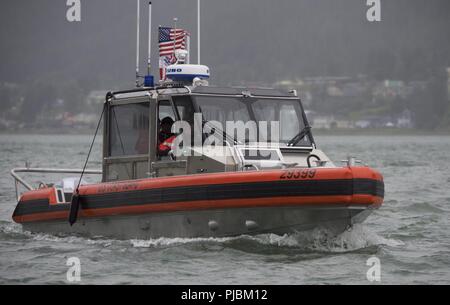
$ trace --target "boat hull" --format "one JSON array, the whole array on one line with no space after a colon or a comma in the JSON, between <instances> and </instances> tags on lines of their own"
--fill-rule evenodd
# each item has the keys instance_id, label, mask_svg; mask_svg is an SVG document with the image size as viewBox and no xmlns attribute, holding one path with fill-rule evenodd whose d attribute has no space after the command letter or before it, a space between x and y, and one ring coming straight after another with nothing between
<instances>
[{"instance_id":1,"label":"boat hull","mask_svg":"<svg viewBox=\"0 0 450 305\"><path fill-rule=\"evenodd\" d=\"M151 239L163 237L174 238L217 237L271 233L282 235L292 233L307 231L314 229L323 229L332 234L338 234L349 228L356 223L361 223L374 210L370 207L319 207L266 207L219 210L189 211L165 213L155 213L143 215L115 216L96 218L87 218L79 220L75 225L69 226L66 221L52 221L27 223L23 225L24 229L33 232L68 234L78 234L86 236L98 236L113 237L119 239Z\"/></svg>"},{"instance_id":2,"label":"boat hull","mask_svg":"<svg viewBox=\"0 0 450 305\"><path fill-rule=\"evenodd\" d=\"M27 192L21 198L13 214L13 220L23 225L25 230L50 233L75 233L93 236L105 236L123 239L142 239L164 237L214 237L268 233L282 234L319 228L324 228L336 233L340 233L353 224L362 222L371 212L382 204L384 193L383 177L377 172L367 167L347 168L298 169L210 174L157 178L82 186L80 190L80 209L77 222L71 227L67 221L71 203L55 203L55 190L51 188Z\"/></svg>"}]
</instances>

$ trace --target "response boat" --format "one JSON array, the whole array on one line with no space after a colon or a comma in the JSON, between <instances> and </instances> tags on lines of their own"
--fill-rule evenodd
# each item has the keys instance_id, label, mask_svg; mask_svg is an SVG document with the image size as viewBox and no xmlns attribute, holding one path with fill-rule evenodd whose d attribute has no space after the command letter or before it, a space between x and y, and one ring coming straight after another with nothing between
<instances>
[{"instance_id":1,"label":"response boat","mask_svg":"<svg viewBox=\"0 0 450 305\"><path fill-rule=\"evenodd\" d=\"M366 166L358 166L350 159L344 167L336 166L316 145L300 100L297 96L267 89L225 88L205 86L161 87L109 93L105 102L105 116L103 132L103 165L101 171L87 171L92 174L101 173L103 182L96 184L81 184L79 191L80 208L77 221L72 227L68 222L72 196L77 182L77 178L65 179L52 186L43 184L37 190L26 184L30 190L22 194L13 215L14 221L23 225L25 230L54 233L80 233L127 238L226 236L245 234L274 233L281 234L322 227L341 232L355 223L362 222L371 212L382 204L384 193L383 177L376 171ZM274 118L280 120L280 139L276 146L262 142L237 143L224 136L225 155L216 154L216 148L195 147L184 148L198 153L177 157L158 156L158 142L159 120L169 116L175 121L193 122L195 113L200 114L208 121L217 121L236 116L245 121L269 121ZM138 144L143 133L147 138L146 150L140 152ZM17 173L21 171L39 172L39 169L13 170L13 175L22 181Z\"/></svg>"},{"instance_id":2,"label":"response boat","mask_svg":"<svg viewBox=\"0 0 450 305\"><path fill-rule=\"evenodd\" d=\"M37 232L79 234L127 239L144 239L164 237L215 237L269 233L282 234L324 228L337 234L362 221L374 210L382 205L384 194L383 177L379 172L350 158L341 166L336 165L317 147L301 101L295 91L283 92L275 89L239 87L215 87L208 84L209 68L201 65L191 65L181 61L167 68L167 80L157 85L147 83L142 87L126 91L110 92L106 95L103 112L103 153L101 170L32 169L26 168L12 170L17 189L20 184L28 189L20 195L12 218L26 230ZM43 183L35 187L19 176L20 172L101 175L101 182L90 184L79 177L67 177L55 184ZM228 128L228 122L235 122L235 128ZM165 132L171 133L168 138L161 135ZM170 127L168 131L162 125L167 123Z\"/></svg>"}]
</instances>

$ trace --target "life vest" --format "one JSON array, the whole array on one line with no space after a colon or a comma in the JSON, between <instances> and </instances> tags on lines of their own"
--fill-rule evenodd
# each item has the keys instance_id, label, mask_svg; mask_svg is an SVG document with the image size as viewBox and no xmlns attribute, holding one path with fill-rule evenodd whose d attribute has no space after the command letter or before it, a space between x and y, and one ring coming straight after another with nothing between
<instances>
[{"instance_id":1,"label":"life vest","mask_svg":"<svg viewBox=\"0 0 450 305\"><path fill-rule=\"evenodd\" d=\"M173 135L165 140L161 143L160 143L158 147L159 155L163 155L162 156L169 154L168 153L172 148L173 141L176 139L176 135Z\"/></svg>"}]
</instances>

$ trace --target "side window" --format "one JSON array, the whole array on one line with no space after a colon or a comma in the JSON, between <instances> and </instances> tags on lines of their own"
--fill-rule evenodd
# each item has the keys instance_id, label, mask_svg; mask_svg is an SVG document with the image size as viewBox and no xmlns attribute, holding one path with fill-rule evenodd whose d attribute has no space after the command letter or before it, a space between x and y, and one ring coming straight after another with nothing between
<instances>
[{"instance_id":1,"label":"side window","mask_svg":"<svg viewBox=\"0 0 450 305\"><path fill-rule=\"evenodd\" d=\"M110 131L109 148L109 155L113 157L118 156L137 155L148 154L149 146L149 103L139 103L137 104L133 104L113 106L111 108L109 120Z\"/></svg>"},{"instance_id":2,"label":"side window","mask_svg":"<svg viewBox=\"0 0 450 305\"><path fill-rule=\"evenodd\" d=\"M172 98L176 107L181 120L188 122L191 126L194 124L194 109L191 98L188 96L177 96Z\"/></svg>"},{"instance_id":3,"label":"side window","mask_svg":"<svg viewBox=\"0 0 450 305\"><path fill-rule=\"evenodd\" d=\"M297 114L294 105L290 104L286 104L281 106L280 111L280 124L281 140L289 141L291 139L299 132L299 124Z\"/></svg>"},{"instance_id":4,"label":"side window","mask_svg":"<svg viewBox=\"0 0 450 305\"><path fill-rule=\"evenodd\" d=\"M163 100L158 102L158 118L159 124L164 118L169 117L174 121L175 121L175 115L173 111L173 109L169 101L167 100Z\"/></svg>"},{"instance_id":5,"label":"side window","mask_svg":"<svg viewBox=\"0 0 450 305\"><path fill-rule=\"evenodd\" d=\"M185 139L183 134L183 144L186 146L193 145L195 138L195 132L201 133L201 130L196 131L194 128L195 126L194 119L195 112L191 97L189 96L173 96L173 100L178 113L180 120L187 122L190 126L190 133L191 137L189 141L190 145L186 143L188 142L184 142ZM200 126L202 122L198 122Z\"/></svg>"},{"instance_id":6,"label":"side window","mask_svg":"<svg viewBox=\"0 0 450 305\"><path fill-rule=\"evenodd\" d=\"M157 155L158 159L167 158L172 148L171 144L174 140L172 130L173 123L175 122L176 118L172 105L169 100L162 100L158 102L158 124L157 131L158 129L157 148Z\"/></svg>"}]
</instances>

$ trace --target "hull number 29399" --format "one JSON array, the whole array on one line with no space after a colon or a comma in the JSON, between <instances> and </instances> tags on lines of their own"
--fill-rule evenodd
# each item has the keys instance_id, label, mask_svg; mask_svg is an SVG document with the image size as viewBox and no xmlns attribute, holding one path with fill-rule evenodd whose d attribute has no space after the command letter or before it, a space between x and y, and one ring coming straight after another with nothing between
<instances>
[{"instance_id":1,"label":"hull number 29399","mask_svg":"<svg viewBox=\"0 0 450 305\"><path fill-rule=\"evenodd\" d=\"M295 179L310 179L314 178L316 174L316 170L314 169L298 169L294 170L289 170L285 171L281 174L280 179L284 180Z\"/></svg>"}]
</instances>

